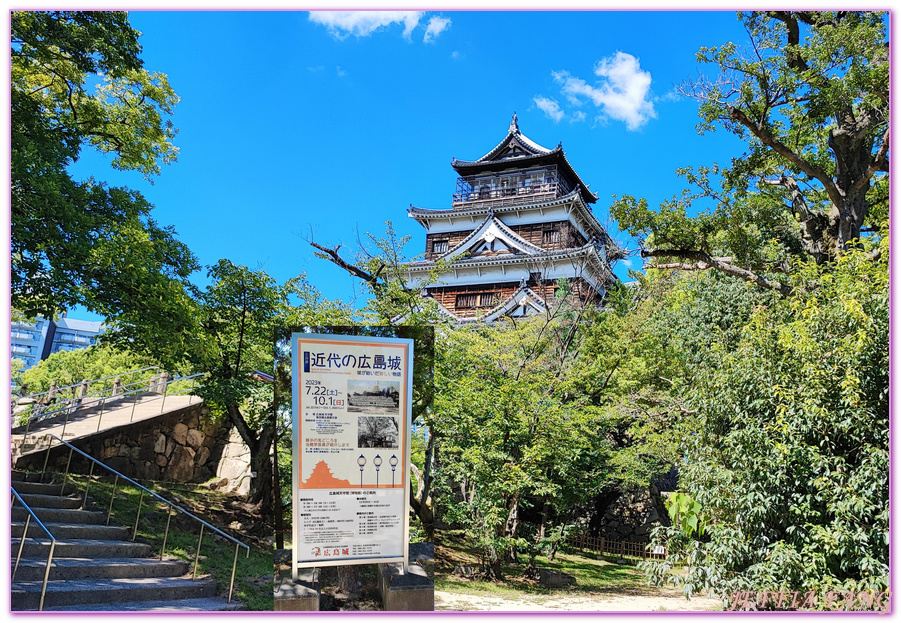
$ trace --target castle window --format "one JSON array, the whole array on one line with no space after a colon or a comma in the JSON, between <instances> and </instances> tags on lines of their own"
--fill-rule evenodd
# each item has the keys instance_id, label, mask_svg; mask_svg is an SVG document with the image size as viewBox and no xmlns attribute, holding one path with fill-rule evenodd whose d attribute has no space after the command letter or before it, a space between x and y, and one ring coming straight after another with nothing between
<instances>
[{"instance_id":1,"label":"castle window","mask_svg":"<svg viewBox=\"0 0 901 623\"><path fill-rule=\"evenodd\" d=\"M552 229L550 230L544 230L542 233L542 240L543 244L549 244L556 243L560 242L561 238L561 233L559 229Z\"/></svg>"},{"instance_id":2,"label":"castle window","mask_svg":"<svg viewBox=\"0 0 901 623\"><path fill-rule=\"evenodd\" d=\"M456 298L456 309L486 308L490 308L497 305L497 292L489 292L487 293L474 293L458 294Z\"/></svg>"},{"instance_id":3,"label":"castle window","mask_svg":"<svg viewBox=\"0 0 901 623\"><path fill-rule=\"evenodd\" d=\"M433 253L444 253L448 251L449 247L449 240L433 240Z\"/></svg>"}]
</instances>

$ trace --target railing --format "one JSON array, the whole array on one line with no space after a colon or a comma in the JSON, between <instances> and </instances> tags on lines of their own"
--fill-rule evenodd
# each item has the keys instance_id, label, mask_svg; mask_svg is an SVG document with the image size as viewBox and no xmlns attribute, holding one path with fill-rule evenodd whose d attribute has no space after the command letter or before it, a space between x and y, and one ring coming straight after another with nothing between
<instances>
[{"instance_id":1,"label":"railing","mask_svg":"<svg viewBox=\"0 0 901 623\"><path fill-rule=\"evenodd\" d=\"M64 490L69 473L73 452L77 453L91 462L91 468L87 480L83 497L83 508L88 497L88 493L94 474L94 468L96 464L115 475L115 480L105 523L109 524L120 478L130 483L141 491L132 537L132 542L136 539L145 492L167 505L167 520L159 560L163 559L166 546L173 509L191 518L200 524L200 532L195 557L192 577L196 578L201 547L204 534L204 528L208 528L217 534L235 543L235 553L231 575L228 599L231 603L238 555L240 546L246 549L246 557L249 557L250 547L163 497L122 474L99 460L94 458L58 437L48 434L47 436L68 447L69 453L60 491ZM51 439L47 449L47 457L45 461L45 470L53 443Z\"/></svg>"},{"instance_id":2,"label":"railing","mask_svg":"<svg viewBox=\"0 0 901 623\"><path fill-rule=\"evenodd\" d=\"M13 497L11 501L11 508L14 506L17 499L27 512L26 520L20 541L15 564L10 580L11 585L14 580L20 561L32 517L50 539L50 548L44 574L38 610L42 611L44 603L51 565L57 540L31 509L24 501L15 489L11 488Z\"/></svg>"},{"instance_id":3,"label":"railing","mask_svg":"<svg viewBox=\"0 0 901 623\"><path fill-rule=\"evenodd\" d=\"M163 371L157 376L125 384L114 384L107 390L102 390L100 396L80 395L47 405L35 401L27 409L18 413L14 412L14 417L21 422L16 429L21 429L23 419L25 431L14 430L27 435L33 425L55 418L63 418L63 437L72 414L79 410L99 407L97 426L99 432L104 412L111 411L110 406L119 406L127 398L145 394L159 394L160 406L160 414L164 411L166 396L192 394L197 382L205 373L201 373L169 379ZM77 384L31 396L43 396L54 392L59 393L74 388L85 387L90 384L114 378L121 378L122 375L114 375L86 383ZM183 390L170 391L172 384L190 382L190 386ZM129 422L133 421L135 410L139 401L133 400ZM133 378L136 373L157 368L153 367L131 372ZM155 399L142 402L147 404Z\"/></svg>"},{"instance_id":4,"label":"railing","mask_svg":"<svg viewBox=\"0 0 901 623\"><path fill-rule=\"evenodd\" d=\"M563 195L557 190L563 187L556 182L545 182L545 183L528 186L514 186L489 188L484 186L477 190L459 192L453 194L452 201L454 206L464 203L472 203L480 205L484 202L491 202L491 205L497 205L499 200L509 200L520 199L521 203L534 202L542 198L553 199Z\"/></svg>"},{"instance_id":5,"label":"railing","mask_svg":"<svg viewBox=\"0 0 901 623\"><path fill-rule=\"evenodd\" d=\"M650 543L609 540L603 537L591 537L584 533L570 536L566 541L569 545L580 550L590 550L602 555L615 555L623 558L627 557L664 560L667 556L666 546L658 546L649 552Z\"/></svg>"},{"instance_id":6,"label":"railing","mask_svg":"<svg viewBox=\"0 0 901 623\"><path fill-rule=\"evenodd\" d=\"M53 406L54 400L70 391L72 401L87 396L75 396L84 387L86 392L94 384L101 383L102 387L100 394L104 391L115 387L115 383L105 383L110 380L130 376L129 383L134 383L135 375L151 371L155 373L159 370L159 366L149 366L127 372L103 377L89 381L83 381L62 387L53 387L43 392L30 394L24 397L16 396L11 397L11 408L15 409L18 402L31 401L33 407Z\"/></svg>"}]
</instances>

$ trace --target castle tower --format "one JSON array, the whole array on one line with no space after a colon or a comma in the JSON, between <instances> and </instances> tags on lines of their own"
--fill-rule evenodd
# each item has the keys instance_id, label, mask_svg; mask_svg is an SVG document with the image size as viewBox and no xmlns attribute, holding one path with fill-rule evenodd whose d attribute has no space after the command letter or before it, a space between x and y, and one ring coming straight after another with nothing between
<instances>
[{"instance_id":1,"label":"castle tower","mask_svg":"<svg viewBox=\"0 0 901 623\"><path fill-rule=\"evenodd\" d=\"M590 205L598 200L568 162L561 144L549 150L521 134L515 112L506 135L497 146L476 161L451 160L459 176L450 209L435 210L411 207L408 214L427 230L424 260L404 264L408 286L417 287L440 259L445 262L437 283L424 286L423 295L435 299L443 311L461 322L492 321L505 315L517 317L546 312L562 277L569 281L571 294L583 303L599 302L615 278L607 260L620 251L593 214Z\"/></svg>"}]
</instances>

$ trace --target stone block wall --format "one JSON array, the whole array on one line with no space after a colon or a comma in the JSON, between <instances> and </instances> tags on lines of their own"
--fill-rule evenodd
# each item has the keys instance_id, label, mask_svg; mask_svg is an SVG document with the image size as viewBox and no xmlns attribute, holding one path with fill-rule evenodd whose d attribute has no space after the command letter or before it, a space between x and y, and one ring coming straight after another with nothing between
<instances>
[{"instance_id":1,"label":"stone block wall","mask_svg":"<svg viewBox=\"0 0 901 623\"><path fill-rule=\"evenodd\" d=\"M644 543L649 542L651 529L662 525L667 526L671 523L659 490L657 486L652 485L651 487L622 492L607 508L599 522L599 536L612 540Z\"/></svg>"},{"instance_id":2,"label":"stone block wall","mask_svg":"<svg viewBox=\"0 0 901 623\"><path fill-rule=\"evenodd\" d=\"M217 477L216 488L246 493L249 489L249 451L228 421L217 422L210 416L208 408L201 403L154 419L112 429L73 444L79 449L126 476L138 480L156 480L201 483ZM54 470L61 471L65 469L68 453L66 447L56 447L51 452L50 461ZM70 470L76 473L87 473L91 463L75 453ZM44 460L44 452L34 456L20 459L19 466L40 469Z\"/></svg>"}]
</instances>

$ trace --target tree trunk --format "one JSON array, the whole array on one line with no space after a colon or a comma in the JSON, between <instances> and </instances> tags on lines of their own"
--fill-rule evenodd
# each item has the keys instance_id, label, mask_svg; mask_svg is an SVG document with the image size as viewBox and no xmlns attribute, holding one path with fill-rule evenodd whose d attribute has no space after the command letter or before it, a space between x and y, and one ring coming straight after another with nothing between
<instances>
[{"instance_id":1,"label":"tree trunk","mask_svg":"<svg viewBox=\"0 0 901 623\"><path fill-rule=\"evenodd\" d=\"M338 582L338 590L350 596L356 592L359 582L359 565L337 566Z\"/></svg>"},{"instance_id":2,"label":"tree trunk","mask_svg":"<svg viewBox=\"0 0 901 623\"><path fill-rule=\"evenodd\" d=\"M431 463L434 452L434 436L430 434L424 458L424 469L421 473L415 465L411 465L411 469L416 473L418 483L417 492L413 492L412 487L410 494L410 506L421 522L428 541L434 541L434 510L429 498L432 481Z\"/></svg>"},{"instance_id":3,"label":"tree trunk","mask_svg":"<svg viewBox=\"0 0 901 623\"><path fill-rule=\"evenodd\" d=\"M237 405L226 405L226 411L232 424L236 427L242 439L250 451L250 469L256 476L252 476L248 501L253 504L259 504L261 514L271 523L273 506L272 489L272 475L273 471L270 453L275 433L274 427L266 425L260 430L258 435L250 428L244 419Z\"/></svg>"},{"instance_id":4,"label":"tree trunk","mask_svg":"<svg viewBox=\"0 0 901 623\"><path fill-rule=\"evenodd\" d=\"M279 481L278 464L278 436L276 433L273 443L274 450L272 459L272 491L273 491L271 508L274 514L272 520L275 527L275 549L285 549L285 506L282 502L282 487ZM275 392L276 398L272 405L272 426L273 430L277 431L278 405L278 392Z\"/></svg>"},{"instance_id":5,"label":"tree trunk","mask_svg":"<svg viewBox=\"0 0 901 623\"><path fill-rule=\"evenodd\" d=\"M509 539L515 539L518 532L518 527L520 522L519 513L520 495L517 493L513 498L504 529L504 536ZM518 563L517 553L517 549L515 545L511 544L506 555L508 562L514 563Z\"/></svg>"}]
</instances>

